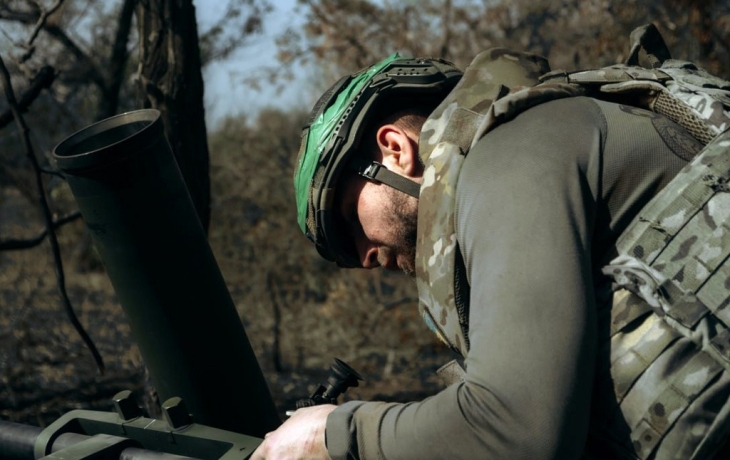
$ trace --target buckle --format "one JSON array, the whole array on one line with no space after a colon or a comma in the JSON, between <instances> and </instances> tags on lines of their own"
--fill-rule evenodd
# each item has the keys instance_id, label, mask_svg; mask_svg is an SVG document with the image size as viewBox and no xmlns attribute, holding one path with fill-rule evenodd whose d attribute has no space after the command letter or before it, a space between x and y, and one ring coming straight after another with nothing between
<instances>
[{"instance_id":1,"label":"buckle","mask_svg":"<svg viewBox=\"0 0 730 460\"><path fill-rule=\"evenodd\" d=\"M376 177L380 169L384 166L379 163L374 161L358 174L365 178L375 182L380 182Z\"/></svg>"}]
</instances>

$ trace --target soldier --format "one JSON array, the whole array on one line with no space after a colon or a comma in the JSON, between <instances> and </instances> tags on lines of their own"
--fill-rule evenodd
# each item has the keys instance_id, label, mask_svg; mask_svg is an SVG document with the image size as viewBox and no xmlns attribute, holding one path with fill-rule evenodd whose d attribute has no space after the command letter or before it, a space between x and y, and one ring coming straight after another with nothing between
<instances>
[{"instance_id":1,"label":"soldier","mask_svg":"<svg viewBox=\"0 0 730 460\"><path fill-rule=\"evenodd\" d=\"M465 359L466 371L452 385L424 401L405 404L353 401L340 405L301 409L267 438L252 458L413 459L575 459L582 458L671 459L728 458L719 451L729 433L730 360L718 350L724 326L715 316L728 304L725 278L712 292L719 306L687 323L668 313L665 299L653 301L666 282L643 298L637 293L668 277L640 261L643 246L632 249L639 259L618 259L617 241L637 215L704 147L685 128L657 113L624 104L584 96L581 90L561 82L530 90L549 69L544 58L495 48L478 56L463 74L450 63L436 59L405 59L395 55L334 85L316 104L303 137L295 179L299 224L322 256L344 267L399 269L417 278L422 316L431 329ZM711 208L703 218L707 226L722 227ZM674 261L697 240L694 235L677 248ZM723 239L718 253L712 256L723 260L730 250Z\"/></svg>"}]
</instances>

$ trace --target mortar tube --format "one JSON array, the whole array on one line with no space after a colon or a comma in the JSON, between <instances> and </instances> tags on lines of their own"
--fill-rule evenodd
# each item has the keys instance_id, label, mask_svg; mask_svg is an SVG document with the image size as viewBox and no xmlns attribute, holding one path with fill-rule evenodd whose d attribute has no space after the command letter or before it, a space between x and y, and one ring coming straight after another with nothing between
<instances>
[{"instance_id":1,"label":"mortar tube","mask_svg":"<svg viewBox=\"0 0 730 460\"><path fill-rule=\"evenodd\" d=\"M184 400L195 422L260 438L280 424L271 395L193 205L166 137L159 110L145 109L112 117L94 124L66 138L53 150L53 160L65 175L115 290L161 401L177 395Z\"/></svg>"}]
</instances>

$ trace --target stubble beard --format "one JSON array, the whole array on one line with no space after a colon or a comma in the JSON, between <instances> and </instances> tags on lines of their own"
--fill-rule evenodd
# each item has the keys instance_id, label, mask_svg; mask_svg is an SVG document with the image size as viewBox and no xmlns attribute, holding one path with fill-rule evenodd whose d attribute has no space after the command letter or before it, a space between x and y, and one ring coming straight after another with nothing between
<instances>
[{"instance_id":1,"label":"stubble beard","mask_svg":"<svg viewBox=\"0 0 730 460\"><path fill-rule=\"evenodd\" d=\"M381 248L379 254L384 262L393 257L400 257L400 269L407 275L411 277L415 277L415 263L417 232L417 222L418 218L417 205L418 200L392 188L390 204L386 211L389 216L388 223L392 230L394 238L393 244L389 246Z\"/></svg>"}]
</instances>

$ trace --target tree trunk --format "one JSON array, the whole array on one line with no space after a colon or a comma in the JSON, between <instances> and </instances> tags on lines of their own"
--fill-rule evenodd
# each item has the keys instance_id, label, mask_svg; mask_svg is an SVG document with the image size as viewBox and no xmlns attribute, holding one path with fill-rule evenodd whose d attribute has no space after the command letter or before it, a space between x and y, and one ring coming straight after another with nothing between
<instances>
[{"instance_id":1,"label":"tree trunk","mask_svg":"<svg viewBox=\"0 0 730 460\"><path fill-rule=\"evenodd\" d=\"M210 198L209 157L203 100L204 91L195 10L191 0L139 0L136 11L140 41L140 60L138 74L146 100L144 106L159 109L162 115L166 133L203 227L207 233L210 217Z\"/></svg>"},{"instance_id":2,"label":"tree trunk","mask_svg":"<svg viewBox=\"0 0 730 460\"><path fill-rule=\"evenodd\" d=\"M127 46L132 25L132 20L137 0L124 0L121 7L118 18L117 29L112 46L112 50L109 59L107 69L107 76L105 79L106 84L100 87L101 94L97 111L97 120L103 120L116 114L119 106L120 92L121 88L126 76L125 68L127 64L129 54Z\"/></svg>"}]
</instances>

